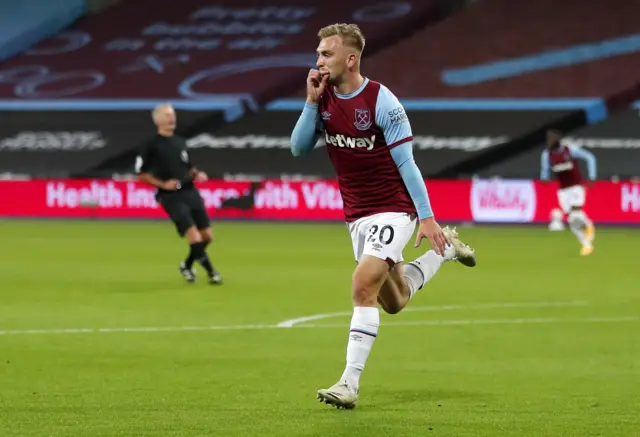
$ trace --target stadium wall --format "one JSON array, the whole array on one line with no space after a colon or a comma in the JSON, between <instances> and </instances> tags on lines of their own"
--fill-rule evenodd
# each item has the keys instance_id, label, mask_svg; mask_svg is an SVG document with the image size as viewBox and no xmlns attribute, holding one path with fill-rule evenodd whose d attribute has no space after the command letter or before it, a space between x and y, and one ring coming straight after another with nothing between
<instances>
[{"instance_id":1,"label":"stadium wall","mask_svg":"<svg viewBox=\"0 0 640 437\"><path fill-rule=\"evenodd\" d=\"M132 172L134 159L138 149L154 132L149 111L159 100L56 100L47 101L0 101L0 115L7 122L0 127L0 172L21 174L33 177L73 178L78 177L100 178ZM412 122L415 159L425 177L446 179L472 177L482 168L526 150L542 147L545 129L551 127L569 130L600 120L606 115L601 99L505 99L451 100L401 99ZM288 138L303 106L302 99L272 101L264 110L237 118L241 109L232 102L224 101L177 100L172 102L178 110L178 134L187 137L193 160L214 177L225 178L242 176L254 179L277 178L293 175L318 178L330 178L335 175L325 153L310 159L294 159L289 152ZM603 167L602 177L608 177L608 169Z\"/></svg>"},{"instance_id":2,"label":"stadium wall","mask_svg":"<svg viewBox=\"0 0 640 437\"><path fill-rule=\"evenodd\" d=\"M539 161L527 159L543 147L545 130L550 127L559 128L583 138L585 146L592 148L599 158L598 176L602 179L640 177L629 163L637 160L640 153L640 127L635 114L630 108L605 120L604 101L600 99L503 99L455 100L402 99L412 123L415 159L426 178L444 179L500 176L504 177L533 178L538 172ZM149 111L159 100L114 101L53 100L49 101L0 101L0 115L5 121L0 128L0 173L37 178L109 178L114 175L131 174L136 153L143 142L155 134ZM320 152L306 159L293 159L289 150L289 137L304 101L286 99L272 102L263 110L235 119L240 109L231 102L187 100L174 101L179 117L178 134L185 137L193 160L214 178L253 179L277 179L285 177L333 178L334 171L325 153Z\"/></svg>"}]
</instances>

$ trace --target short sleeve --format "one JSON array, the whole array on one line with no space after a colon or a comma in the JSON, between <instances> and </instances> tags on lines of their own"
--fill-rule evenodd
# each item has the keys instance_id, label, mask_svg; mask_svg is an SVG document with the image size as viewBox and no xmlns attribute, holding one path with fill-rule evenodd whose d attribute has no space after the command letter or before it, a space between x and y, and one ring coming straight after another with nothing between
<instances>
[{"instance_id":1,"label":"short sleeve","mask_svg":"<svg viewBox=\"0 0 640 437\"><path fill-rule=\"evenodd\" d=\"M155 156L155 150L154 143L150 142L145 145L140 151L135 160L134 169L137 174L146 173L152 168L153 161Z\"/></svg>"}]
</instances>

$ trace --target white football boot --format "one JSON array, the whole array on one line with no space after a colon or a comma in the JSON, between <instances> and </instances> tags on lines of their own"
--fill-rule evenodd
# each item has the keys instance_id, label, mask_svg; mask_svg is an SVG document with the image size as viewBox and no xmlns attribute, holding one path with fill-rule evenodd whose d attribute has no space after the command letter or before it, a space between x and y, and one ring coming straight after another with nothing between
<instances>
[{"instance_id":1,"label":"white football boot","mask_svg":"<svg viewBox=\"0 0 640 437\"><path fill-rule=\"evenodd\" d=\"M337 408L352 409L357 405L358 395L359 390L353 387L345 380L334 384L331 388L318 390L317 395L317 399L321 402L334 406Z\"/></svg>"},{"instance_id":2,"label":"white football boot","mask_svg":"<svg viewBox=\"0 0 640 437\"><path fill-rule=\"evenodd\" d=\"M195 272L192 268L188 269L183 261L179 266L179 270L182 275L188 283L194 283L196 278L196 276Z\"/></svg>"},{"instance_id":3,"label":"white football boot","mask_svg":"<svg viewBox=\"0 0 640 437\"><path fill-rule=\"evenodd\" d=\"M476 264L475 250L461 241L455 228L452 229L447 226L443 228L443 232L453 247L454 251L451 255L451 260L457 261L468 267L474 267ZM450 253L445 253L446 257Z\"/></svg>"}]
</instances>

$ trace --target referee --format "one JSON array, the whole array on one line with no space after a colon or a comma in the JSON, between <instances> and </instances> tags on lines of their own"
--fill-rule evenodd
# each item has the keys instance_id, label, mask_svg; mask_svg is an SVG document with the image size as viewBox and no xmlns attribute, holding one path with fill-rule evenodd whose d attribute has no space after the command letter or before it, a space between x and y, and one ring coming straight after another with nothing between
<instances>
[{"instance_id":1,"label":"referee","mask_svg":"<svg viewBox=\"0 0 640 437\"><path fill-rule=\"evenodd\" d=\"M195 272L192 265L196 261L201 264L207 272L210 284L222 284L222 277L214 268L205 250L213 237L209 218L203 200L195 186L193 181L203 182L207 180L207 175L192 165L185 140L174 135L176 124L176 113L171 105L166 104L157 106L152 113L153 120L158 129L157 134L144 147L136 158L135 170L140 180L157 188L156 198L176 227L180 236L186 238L190 245L190 251L187 258L179 266L180 272L189 283L195 282Z\"/></svg>"}]
</instances>

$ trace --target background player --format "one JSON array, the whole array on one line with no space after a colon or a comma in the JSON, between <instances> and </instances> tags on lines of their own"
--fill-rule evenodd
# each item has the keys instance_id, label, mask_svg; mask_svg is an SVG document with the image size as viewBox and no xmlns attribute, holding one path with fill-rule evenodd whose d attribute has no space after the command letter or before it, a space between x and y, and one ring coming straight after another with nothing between
<instances>
[{"instance_id":1,"label":"background player","mask_svg":"<svg viewBox=\"0 0 640 437\"><path fill-rule=\"evenodd\" d=\"M211 284L222 284L222 276L214 270L205 249L213 237L209 218L203 201L194 184L194 179L200 182L207 181L207 175L192 165L187 149L186 140L174 135L176 124L176 115L172 105L160 105L153 110L152 117L158 129L157 134L142 150L136 159L135 170L141 180L157 188L156 198L175 225L180 236L186 237L190 245L190 251L185 261L180 264L179 269L184 278L191 283L195 281L195 273L192 267L196 260L206 269Z\"/></svg>"},{"instance_id":2,"label":"background player","mask_svg":"<svg viewBox=\"0 0 640 437\"><path fill-rule=\"evenodd\" d=\"M564 140L562 133L556 130L548 130L547 135L547 146L541 156L541 180L549 180L549 169L554 172L559 183L558 198L561 209L568 217L567 221L571 230L576 236L582 246L580 255L590 255L593 251L593 241L595 237L595 228L593 223L582 209L586 199L586 193L583 184L583 178L578 164L575 160L582 159L587 163L589 180L593 182L596 178L596 158L592 153Z\"/></svg>"},{"instance_id":3,"label":"background player","mask_svg":"<svg viewBox=\"0 0 640 437\"><path fill-rule=\"evenodd\" d=\"M402 310L413 296L433 277L444 262L455 259L468 266L476 265L474 251L459 241L456 231L447 228L441 229L434 217L423 178L413 159L410 123L399 100L386 87L361 76L359 69L361 56L365 43L364 37L357 25L335 24L319 30L318 70L310 70L307 79L307 102L291 136L292 155L300 156L312 150L320 135L324 134L327 151L336 171L357 266L353 275L352 286L353 314L350 327L345 370L337 383L328 389L317 391L320 400L338 407L353 408L358 398L360 377L378 332L379 324L378 302L387 313L394 314ZM426 237L434 248L406 266L402 266L404 248L413 235L416 225L416 212L420 223L415 245Z\"/></svg>"}]
</instances>

